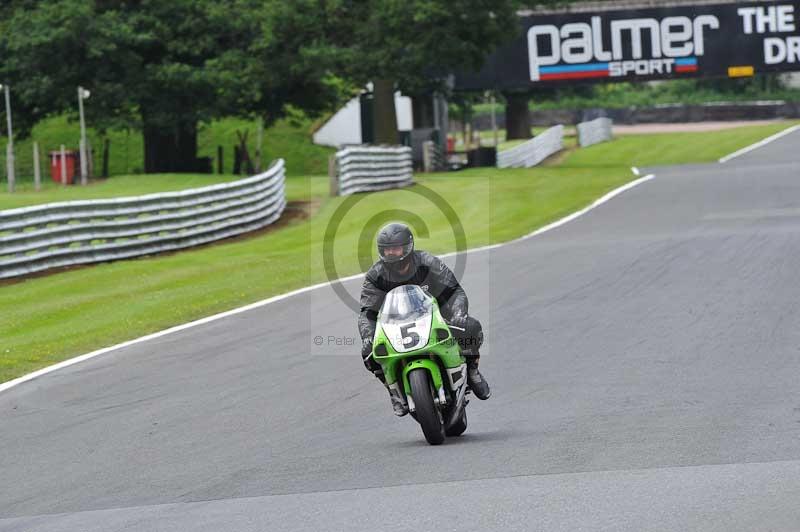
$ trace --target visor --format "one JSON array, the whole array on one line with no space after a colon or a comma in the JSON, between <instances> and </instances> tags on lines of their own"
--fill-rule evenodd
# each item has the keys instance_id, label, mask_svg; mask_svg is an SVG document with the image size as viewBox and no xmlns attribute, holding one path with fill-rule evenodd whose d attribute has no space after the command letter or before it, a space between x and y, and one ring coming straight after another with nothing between
<instances>
[{"instance_id":1,"label":"visor","mask_svg":"<svg viewBox=\"0 0 800 532\"><path fill-rule=\"evenodd\" d=\"M397 244L379 245L378 249L381 260L387 263L391 263L400 262L410 255L413 249L413 242L405 244ZM401 253L396 252L397 248L401 250Z\"/></svg>"}]
</instances>

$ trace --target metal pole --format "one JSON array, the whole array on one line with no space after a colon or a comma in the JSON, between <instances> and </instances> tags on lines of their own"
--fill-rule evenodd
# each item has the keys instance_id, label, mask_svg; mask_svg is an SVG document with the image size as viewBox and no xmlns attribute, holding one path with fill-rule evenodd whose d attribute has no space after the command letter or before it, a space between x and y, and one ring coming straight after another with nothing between
<instances>
[{"instance_id":1,"label":"metal pole","mask_svg":"<svg viewBox=\"0 0 800 532\"><path fill-rule=\"evenodd\" d=\"M445 107L443 97L438 92L434 92L432 96L433 100L434 128L437 132L437 136L436 143L442 150L446 150L446 142L447 132L443 126L441 118L442 118L442 107Z\"/></svg>"},{"instance_id":2,"label":"metal pole","mask_svg":"<svg viewBox=\"0 0 800 532\"><path fill-rule=\"evenodd\" d=\"M7 147L6 159L7 165L8 189L8 193L13 193L15 188L14 161L13 144L8 142Z\"/></svg>"},{"instance_id":3,"label":"metal pole","mask_svg":"<svg viewBox=\"0 0 800 532\"><path fill-rule=\"evenodd\" d=\"M447 154L447 140L449 133L449 113L447 99L442 95L440 95L441 106L440 111L440 128L442 132L440 136L440 149L443 154Z\"/></svg>"},{"instance_id":4,"label":"metal pole","mask_svg":"<svg viewBox=\"0 0 800 532\"><path fill-rule=\"evenodd\" d=\"M84 139L79 139L79 155L80 163L81 181L81 185L86 185L87 177L87 169L85 160L86 158L86 147Z\"/></svg>"},{"instance_id":5,"label":"metal pole","mask_svg":"<svg viewBox=\"0 0 800 532\"><path fill-rule=\"evenodd\" d=\"M35 190L38 191L41 189L41 174L38 142L34 141L33 144L34 172L34 176Z\"/></svg>"},{"instance_id":6,"label":"metal pole","mask_svg":"<svg viewBox=\"0 0 800 532\"><path fill-rule=\"evenodd\" d=\"M434 92L432 98L434 129L440 130L441 127L439 117L440 119L439 110L439 103L440 105L438 93Z\"/></svg>"},{"instance_id":7,"label":"metal pole","mask_svg":"<svg viewBox=\"0 0 800 532\"><path fill-rule=\"evenodd\" d=\"M80 85L77 90L78 94L79 111L81 135L79 151L80 149L80 159L81 185L87 185L87 176L88 169L87 164L86 137L84 113L83 101L84 97L84 90Z\"/></svg>"},{"instance_id":8,"label":"metal pole","mask_svg":"<svg viewBox=\"0 0 800 532\"><path fill-rule=\"evenodd\" d=\"M491 116L492 126L494 138L494 146L497 147L498 145L498 132L496 120L496 111L495 106L496 100L494 95L492 95L490 100L491 106Z\"/></svg>"},{"instance_id":9,"label":"metal pole","mask_svg":"<svg viewBox=\"0 0 800 532\"><path fill-rule=\"evenodd\" d=\"M7 155L7 168L8 188L9 192L13 192L15 187L15 170L13 144L13 136L12 119L10 101L10 89L9 85L5 84L3 85L6 109L8 134Z\"/></svg>"},{"instance_id":10,"label":"metal pole","mask_svg":"<svg viewBox=\"0 0 800 532\"><path fill-rule=\"evenodd\" d=\"M8 143L13 145L12 119L11 115L10 98L10 90L8 85L4 85L5 101L7 118L8 138Z\"/></svg>"},{"instance_id":11,"label":"metal pole","mask_svg":"<svg viewBox=\"0 0 800 532\"><path fill-rule=\"evenodd\" d=\"M66 168L67 170L66 161L66 154L65 145L62 144L60 147L60 152L61 174L61 180L62 186L67 186L67 175Z\"/></svg>"}]
</instances>

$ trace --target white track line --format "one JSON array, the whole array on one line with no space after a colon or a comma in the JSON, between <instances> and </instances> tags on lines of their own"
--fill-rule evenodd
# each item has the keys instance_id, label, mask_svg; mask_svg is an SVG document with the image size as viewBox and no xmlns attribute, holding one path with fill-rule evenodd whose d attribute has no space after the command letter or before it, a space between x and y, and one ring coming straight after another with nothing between
<instances>
[{"instance_id":1,"label":"white track line","mask_svg":"<svg viewBox=\"0 0 800 532\"><path fill-rule=\"evenodd\" d=\"M261 307L297 295L330 285L334 282L343 282L363 277L364 273L359 273L333 281L325 282L302 288L217 314L179 325L109 347L104 348L57 363L13 380L0 384L0 392L4 391L44 375L122 348L141 343L157 338ZM494 249L531 238L559 227L583 215L622 193L655 177L651 174L624 185L606 194L585 208L519 238L507 242L466 250L471 253ZM455 255L457 251L439 256L446 257Z\"/></svg>"},{"instance_id":2,"label":"white track line","mask_svg":"<svg viewBox=\"0 0 800 532\"><path fill-rule=\"evenodd\" d=\"M761 147L784 136L800 130L800 125L795 125L751 145L723 157L719 159L718 163L724 163L734 158Z\"/></svg>"}]
</instances>

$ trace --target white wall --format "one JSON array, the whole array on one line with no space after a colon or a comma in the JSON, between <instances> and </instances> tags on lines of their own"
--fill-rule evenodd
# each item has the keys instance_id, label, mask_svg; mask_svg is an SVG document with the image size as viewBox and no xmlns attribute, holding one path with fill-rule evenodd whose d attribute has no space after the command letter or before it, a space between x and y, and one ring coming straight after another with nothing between
<instances>
[{"instance_id":1,"label":"white wall","mask_svg":"<svg viewBox=\"0 0 800 532\"><path fill-rule=\"evenodd\" d=\"M338 147L344 144L360 144L362 136L360 118L360 107L359 98L353 98L342 108L338 111L319 129L313 135L313 141L315 144Z\"/></svg>"},{"instance_id":2,"label":"white wall","mask_svg":"<svg viewBox=\"0 0 800 532\"><path fill-rule=\"evenodd\" d=\"M313 134L313 142L316 144L339 147L345 144L360 144L362 139L360 106L359 98L354 98L338 111L319 129ZM395 103L398 128L401 132L413 129L412 109L411 98L403 96L398 91L395 95Z\"/></svg>"},{"instance_id":3,"label":"white wall","mask_svg":"<svg viewBox=\"0 0 800 532\"><path fill-rule=\"evenodd\" d=\"M400 92L395 92L395 103L397 122L399 131L409 131L413 129L412 101L410 97L402 96Z\"/></svg>"}]
</instances>

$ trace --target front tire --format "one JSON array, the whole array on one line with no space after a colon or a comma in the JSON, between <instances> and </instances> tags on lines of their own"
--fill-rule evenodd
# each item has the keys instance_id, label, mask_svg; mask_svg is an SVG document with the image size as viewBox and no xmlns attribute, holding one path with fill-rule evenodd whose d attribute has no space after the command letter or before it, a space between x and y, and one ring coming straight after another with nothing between
<instances>
[{"instance_id":1,"label":"front tire","mask_svg":"<svg viewBox=\"0 0 800 532\"><path fill-rule=\"evenodd\" d=\"M419 368L409 372L408 376L411 393L416 409L415 413L417 420L421 426L424 435L429 444L436 445L443 443L445 436L444 424L439 411L434 402L430 375L427 369Z\"/></svg>"}]
</instances>

